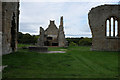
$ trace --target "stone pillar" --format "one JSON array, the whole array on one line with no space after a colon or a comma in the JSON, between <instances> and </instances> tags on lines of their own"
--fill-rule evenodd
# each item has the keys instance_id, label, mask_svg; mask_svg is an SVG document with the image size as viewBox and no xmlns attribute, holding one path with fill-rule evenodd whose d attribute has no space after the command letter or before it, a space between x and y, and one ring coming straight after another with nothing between
<instances>
[{"instance_id":1,"label":"stone pillar","mask_svg":"<svg viewBox=\"0 0 120 80\"><path fill-rule=\"evenodd\" d=\"M109 37L111 37L111 19L109 19Z\"/></svg>"},{"instance_id":2,"label":"stone pillar","mask_svg":"<svg viewBox=\"0 0 120 80\"><path fill-rule=\"evenodd\" d=\"M118 31L117 29L118 33L118 37L120 37L120 22L118 20L117 24L118 22Z\"/></svg>"},{"instance_id":3,"label":"stone pillar","mask_svg":"<svg viewBox=\"0 0 120 80\"><path fill-rule=\"evenodd\" d=\"M40 37L38 39L37 46L44 46L44 38L45 32L43 28L41 26L40 29Z\"/></svg>"},{"instance_id":4,"label":"stone pillar","mask_svg":"<svg viewBox=\"0 0 120 80\"><path fill-rule=\"evenodd\" d=\"M113 37L115 37L115 18L113 18Z\"/></svg>"}]
</instances>

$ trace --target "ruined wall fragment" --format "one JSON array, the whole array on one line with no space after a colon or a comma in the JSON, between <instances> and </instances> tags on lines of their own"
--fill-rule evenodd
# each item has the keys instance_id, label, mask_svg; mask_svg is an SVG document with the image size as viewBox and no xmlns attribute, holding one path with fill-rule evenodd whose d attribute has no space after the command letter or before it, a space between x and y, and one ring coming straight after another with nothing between
<instances>
[{"instance_id":1,"label":"ruined wall fragment","mask_svg":"<svg viewBox=\"0 0 120 80\"><path fill-rule=\"evenodd\" d=\"M120 5L101 5L103 6L99 6L91 9L88 15L89 23L92 34L92 39L93 37L92 42L92 50L105 51L120 51ZM118 22L118 33L117 31L118 36L111 36L112 35L110 34L110 36L108 36L107 35L108 32L111 33L114 33L114 30L112 31L111 27L110 28L111 30L107 31L107 26L106 21L111 18L116 18ZM111 26L111 25L110 23L109 26Z\"/></svg>"},{"instance_id":2,"label":"ruined wall fragment","mask_svg":"<svg viewBox=\"0 0 120 80\"><path fill-rule=\"evenodd\" d=\"M19 2L2 2L2 52L3 54L7 54L13 52L17 50L17 35L18 29L19 25L18 27L19 23Z\"/></svg>"},{"instance_id":3,"label":"ruined wall fragment","mask_svg":"<svg viewBox=\"0 0 120 80\"><path fill-rule=\"evenodd\" d=\"M66 41L64 32L63 23L63 15L60 20L59 32L58 37L59 47L65 47L66 45Z\"/></svg>"},{"instance_id":4,"label":"ruined wall fragment","mask_svg":"<svg viewBox=\"0 0 120 80\"><path fill-rule=\"evenodd\" d=\"M45 32L43 28L41 26L40 28L40 36L39 36L37 45L40 46L44 46L44 40Z\"/></svg>"}]
</instances>

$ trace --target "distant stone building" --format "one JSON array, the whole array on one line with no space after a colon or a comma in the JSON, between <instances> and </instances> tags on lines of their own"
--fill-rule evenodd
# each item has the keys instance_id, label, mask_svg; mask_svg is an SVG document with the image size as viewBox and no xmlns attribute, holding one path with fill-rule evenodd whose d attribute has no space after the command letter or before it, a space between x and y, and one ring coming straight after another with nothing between
<instances>
[{"instance_id":1,"label":"distant stone building","mask_svg":"<svg viewBox=\"0 0 120 80\"><path fill-rule=\"evenodd\" d=\"M17 34L19 27L18 29L19 21L19 2L0 2L0 27L1 25L0 31L0 35L2 38L2 40L0 42L1 44L0 45L3 45L1 46L2 48L2 54L7 54L13 52L17 50Z\"/></svg>"},{"instance_id":2,"label":"distant stone building","mask_svg":"<svg viewBox=\"0 0 120 80\"><path fill-rule=\"evenodd\" d=\"M92 8L88 15L90 28L91 28L92 36L93 40L92 41L92 50L105 51L120 51L120 5L104 5L100 6L97 7L93 8Z\"/></svg>"},{"instance_id":3,"label":"distant stone building","mask_svg":"<svg viewBox=\"0 0 120 80\"><path fill-rule=\"evenodd\" d=\"M54 46L65 47L66 45L66 41L64 32L63 21L63 15L60 20L60 24L59 29L57 27L54 22L55 21L51 21L50 19L50 23L47 29L45 31L41 26L40 29L40 37L39 37L37 45L40 46Z\"/></svg>"}]
</instances>

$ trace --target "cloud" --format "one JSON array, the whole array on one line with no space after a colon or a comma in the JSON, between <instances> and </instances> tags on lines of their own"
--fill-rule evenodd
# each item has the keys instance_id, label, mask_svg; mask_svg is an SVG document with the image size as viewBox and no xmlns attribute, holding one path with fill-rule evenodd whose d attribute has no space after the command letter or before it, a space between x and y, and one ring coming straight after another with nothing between
<instances>
[{"instance_id":1,"label":"cloud","mask_svg":"<svg viewBox=\"0 0 120 80\"><path fill-rule=\"evenodd\" d=\"M38 35L39 33L39 27L41 26L45 29L47 28L49 24L49 20L55 20L55 22L57 26L58 27L60 23L60 16L63 16L64 20L64 28L66 36L67 36L67 34L75 36L75 35L82 36L90 36L91 34L88 35L87 33L91 33L88 22L88 14L89 10L93 7L95 7L99 5L107 4L110 3L108 4L113 4L112 0L109 0L109 3L107 0L103 0L106 2L98 2L95 0L95 2L88 2L90 1L86 2L87 1L79 2L21 2L20 11L21 11L20 18L20 31L26 33L24 32L29 32L30 34L34 34ZM118 2L117 0L116 2Z\"/></svg>"},{"instance_id":2,"label":"cloud","mask_svg":"<svg viewBox=\"0 0 120 80\"><path fill-rule=\"evenodd\" d=\"M34 34L39 33L38 29L39 31L39 24L35 23L21 23L20 26L20 30L24 33L29 33Z\"/></svg>"},{"instance_id":3,"label":"cloud","mask_svg":"<svg viewBox=\"0 0 120 80\"><path fill-rule=\"evenodd\" d=\"M117 0L21 0L21 2L115 2L119 0ZM7 1L9 0L5 0Z\"/></svg>"}]
</instances>

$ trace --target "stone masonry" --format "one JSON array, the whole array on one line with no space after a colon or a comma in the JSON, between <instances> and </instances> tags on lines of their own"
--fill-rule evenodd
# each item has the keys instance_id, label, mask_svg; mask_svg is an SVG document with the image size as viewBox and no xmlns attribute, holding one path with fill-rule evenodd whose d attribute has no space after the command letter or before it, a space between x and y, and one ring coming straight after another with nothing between
<instances>
[{"instance_id":1,"label":"stone masonry","mask_svg":"<svg viewBox=\"0 0 120 80\"><path fill-rule=\"evenodd\" d=\"M92 39L93 37L92 44L92 50L103 51L120 51L120 5L102 5L91 9L88 15L89 23L92 34ZM111 20L113 20L113 24L112 22Z\"/></svg>"},{"instance_id":2,"label":"stone masonry","mask_svg":"<svg viewBox=\"0 0 120 80\"><path fill-rule=\"evenodd\" d=\"M19 27L18 29L19 21L19 2L0 2L0 7L1 9L2 7L2 11L0 8L0 26L1 26L0 31L0 35L2 35L2 41L1 40L0 42L2 42L2 50L2 54L7 54L13 52L17 50L17 34Z\"/></svg>"},{"instance_id":3,"label":"stone masonry","mask_svg":"<svg viewBox=\"0 0 120 80\"><path fill-rule=\"evenodd\" d=\"M63 15L60 20L60 24L59 28L58 39L59 47L64 47L68 45L66 45L67 43L65 37L64 31L63 28L64 30L63 23Z\"/></svg>"},{"instance_id":4,"label":"stone masonry","mask_svg":"<svg viewBox=\"0 0 120 80\"><path fill-rule=\"evenodd\" d=\"M40 46L44 46L44 34L45 36L44 30L41 26L40 29L40 36L39 37L41 38L38 38L38 41L37 45Z\"/></svg>"},{"instance_id":5,"label":"stone masonry","mask_svg":"<svg viewBox=\"0 0 120 80\"><path fill-rule=\"evenodd\" d=\"M40 46L54 46L65 47L66 45L66 41L64 32L63 23L63 15L60 20L60 23L59 30L55 24L55 21L51 21L50 19L50 23L47 29L45 31L41 26L40 29L40 37L39 37L37 45Z\"/></svg>"}]
</instances>

